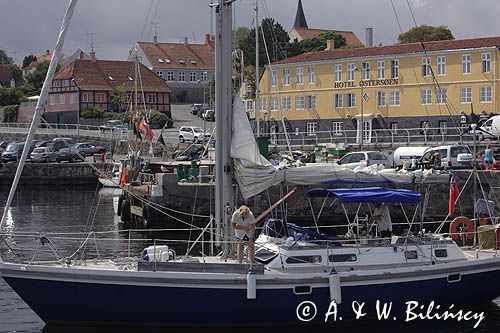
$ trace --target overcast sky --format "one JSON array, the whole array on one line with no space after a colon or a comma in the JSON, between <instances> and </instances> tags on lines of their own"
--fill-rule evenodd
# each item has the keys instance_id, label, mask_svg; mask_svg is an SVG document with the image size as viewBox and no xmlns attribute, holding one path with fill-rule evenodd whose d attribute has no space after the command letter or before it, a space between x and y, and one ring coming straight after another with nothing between
<instances>
[{"instance_id":1,"label":"overcast sky","mask_svg":"<svg viewBox=\"0 0 500 333\"><path fill-rule=\"evenodd\" d=\"M151 41L154 29L151 22L156 20L159 40L173 42L188 37L190 42L203 42L205 33L211 32L209 0L79 0L64 48L65 54L71 54L79 47L88 52L90 44L89 32L95 33L94 40L97 56L101 59L126 59L130 48L143 36L142 40ZM68 0L0 0L0 47L19 64L26 54L42 52L47 49L53 49ZM368 27L374 27L374 44L394 44L400 31L390 0L302 0L307 22L310 28L322 28L354 31L363 43L365 38L364 29ZM457 39L500 35L500 0L409 0L417 24L446 25L450 28ZM283 25L287 32L291 29L295 16L298 0L259 0L259 9L260 17L272 17ZM236 0L235 5L235 26L251 26L253 22L255 0ZM406 0L392 0L404 32L414 26Z\"/></svg>"}]
</instances>

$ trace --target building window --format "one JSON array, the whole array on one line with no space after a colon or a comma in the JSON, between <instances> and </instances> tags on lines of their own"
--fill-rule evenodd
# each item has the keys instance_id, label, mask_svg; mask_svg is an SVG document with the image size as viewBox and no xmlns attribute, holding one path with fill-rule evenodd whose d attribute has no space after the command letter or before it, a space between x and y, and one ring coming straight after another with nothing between
<instances>
[{"instance_id":1,"label":"building window","mask_svg":"<svg viewBox=\"0 0 500 333\"><path fill-rule=\"evenodd\" d=\"M252 100L247 100L246 103L246 108L247 112L249 111L253 111L254 109L254 101Z\"/></svg>"},{"instance_id":2,"label":"building window","mask_svg":"<svg viewBox=\"0 0 500 333\"><path fill-rule=\"evenodd\" d=\"M294 109L299 110L303 110L305 107L305 96L296 96L295 100L296 108Z\"/></svg>"},{"instance_id":3,"label":"building window","mask_svg":"<svg viewBox=\"0 0 500 333\"><path fill-rule=\"evenodd\" d=\"M384 92L380 91L376 93L377 106L380 107L386 106L386 92Z\"/></svg>"},{"instance_id":4,"label":"building window","mask_svg":"<svg viewBox=\"0 0 500 333\"><path fill-rule=\"evenodd\" d=\"M174 72L172 71L168 71L167 74L167 81L172 81L176 80L174 78Z\"/></svg>"},{"instance_id":5,"label":"building window","mask_svg":"<svg viewBox=\"0 0 500 333\"><path fill-rule=\"evenodd\" d=\"M392 60L391 63L391 79L395 79L399 78L399 60Z\"/></svg>"},{"instance_id":6,"label":"building window","mask_svg":"<svg viewBox=\"0 0 500 333\"><path fill-rule=\"evenodd\" d=\"M370 78L370 63L368 62L363 62L362 65L362 80L369 80Z\"/></svg>"},{"instance_id":7,"label":"building window","mask_svg":"<svg viewBox=\"0 0 500 333\"><path fill-rule=\"evenodd\" d=\"M344 128L344 123L342 122L334 122L333 121L332 126L333 135L340 136L344 135L343 134Z\"/></svg>"},{"instance_id":8,"label":"building window","mask_svg":"<svg viewBox=\"0 0 500 333\"><path fill-rule=\"evenodd\" d=\"M105 103L106 101L106 94L104 93L96 93L96 102L99 103Z\"/></svg>"},{"instance_id":9,"label":"building window","mask_svg":"<svg viewBox=\"0 0 500 333\"><path fill-rule=\"evenodd\" d=\"M397 122L391 122L390 125L391 133L394 134L398 134L398 130L399 126Z\"/></svg>"},{"instance_id":10,"label":"building window","mask_svg":"<svg viewBox=\"0 0 500 333\"><path fill-rule=\"evenodd\" d=\"M429 76L431 73L431 65L430 58L424 57L426 58L422 58L422 76Z\"/></svg>"},{"instance_id":11,"label":"building window","mask_svg":"<svg viewBox=\"0 0 500 333\"><path fill-rule=\"evenodd\" d=\"M465 54L467 55L462 55L462 74L470 74L471 72L471 55L469 54Z\"/></svg>"},{"instance_id":12,"label":"building window","mask_svg":"<svg viewBox=\"0 0 500 333\"><path fill-rule=\"evenodd\" d=\"M447 121L439 121L439 130L440 134L446 134L447 132Z\"/></svg>"},{"instance_id":13,"label":"building window","mask_svg":"<svg viewBox=\"0 0 500 333\"><path fill-rule=\"evenodd\" d=\"M179 72L179 80L180 82L184 82L185 80L185 73L183 72Z\"/></svg>"},{"instance_id":14,"label":"building window","mask_svg":"<svg viewBox=\"0 0 500 333\"><path fill-rule=\"evenodd\" d=\"M56 104L55 100L55 96L54 95L50 95L49 98L49 103L50 105L54 105Z\"/></svg>"},{"instance_id":15,"label":"building window","mask_svg":"<svg viewBox=\"0 0 500 333\"><path fill-rule=\"evenodd\" d=\"M68 87L70 84L70 80L63 80L63 85L64 87Z\"/></svg>"},{"instance_id":16,"label":"building window","mask_svg":"<svg viewBox=\"0 0 500 333\"><path fill-rule=\"evenodd\" d=\"M393 106L400 106L400 91L391 91L390 94L390 105Z\"/></svg>"},{"instance_id":17,"label":"building window","mask_svg":"<svg viewBox=\"0 0 500 333\"><path fill-rule=\"evenodd\" d=\"M196 72L191 72L190 75L190 80L191 82L195 82L196 80Z\"/></svg>"},{"instance_id":18,"label":"building window","mask_svg":"<svg viewBox=\"0 0 500 333\"><path fill-rule=\"evenodd\" d=\"M202 72L201 74L200 72L200 77L201 81L206 82L207 80L207 72Z\"/></svg>"},{"instance_id":19,"label":"building window","mask_svg":"<svg viewBox=\"0 0 500 333\"><path fill-rule=\"evenodd\" d=\"M148 94L148 103L151 104L156 104L157 102L157 95L155 94Z\"/></svg>"},{"instance_id":20,"label":"building window","mask_svg":"<svg viewBox=\"0 0 500 333\"><path fill-rule=\"evenodd\" d=\"M283 103L282 101L283 109L286 110L291 110L291 96L284 96L283 99Z\"/></svg>"},{"instance_id":21,"label":"building window","mask_svg":"<svg viewBox=\"0 0 500 333\"><path fill-rule=\"evenodd\" d=\"M432 104L432 90L430 89L425 89L421 91L421 104L424 105Z\"/></svg>"},{"instance_id":22,"label":"building window","mask_svg":"<svg viewBox=\"0 0 500 333\"><path fill-rule=\"evenodd\" d=\"M347 95L346 93L347 103L347 107L350 108L356 107L356 97L355 93L348 93Z\"/></svg>"},{"instance_id":23,"label":"building window","mask_svg":"<svg viewBox=\"0 0 500 333\"><path fill-rule=\"evenodd\" d=\"M465 104L467 103L471 103L472 101L472 88L470 87L462 87L461 90L461 103Z\"/></svg>"},{"instance_id":24,"label":"building window","mask_svg":"<svg viewBox=\"0 0 500 333\"><path fill-rule=\"evenodd\" d=\"M61 81L59 80L53 80L53 87L61 87Z\"/></svg>"},{"instance_id":25,"label":"building window","mask_svg":"<svg viewBox=\"0 0 500 333\"><path fill-rule=\"evenodd\" d=\"M296 82L298 85L302 85L303 83L303 69L304 68L300 67L296 69Z\"/></svg>"},{"instance_id":26,"label":"building window","mask_svg":"<svg viewBox=\"0 0 500 333\"><path fill-rule=\"evenodd\" d=\"M377 79L385 79L385 61L378 61L377 64Z\"/></svg>"},{"instance_id":27,"label":"building window","mask_svg":"<svg viewBox=\"0 0 500 333\"><path fill-rule=\"evenodd\" d=\"M488 102L492 102L492 87L490 86L481 86L480 89L480 102L484 103Z\"/></svg>"},{"instance_id":28,"label":"building window","mask_svg":"<svg viewBox=\"0 0 500 333\"><path fill-rule=\"evenodd\" d=\"M437 75L442 76L446 75L446 57L444 56L438 56L437 59Z\"/></svg>"},{"instance_id":29,"label":"building window","mask_svg":"<svg viewBox=\"0 0 500 333\"><path fill-rule=\"evenodd\" d=\"M491 54L489 53L484 53L481 55L482 63L482 72L485 73L490 73L491 71Z\"/></svg>"},{"instance_id":30,"label":"building window","mask_svg":"<svg viewBox=\"0 0 500 333\"><path fill-rule=\"evenodd\" d=\"M82 102L92 102L92 93L87 92L82 94Z\"/></svg>"},{"instance_id":31,"label":"building window","mask_svg":"<svg viewBox=\"0 0 500 333\"><path fill-rule=\"evenodd\" d=\"M307 123L307 135L310 136L315 136L316 132L317 124L315 123Z\"/></svg>"},{"instance_id":32,"label":"building window","mask_svg":"<svg viewBox=\"0 0 500 333\"><path fill-rule=\"evenodd\" d=\"M343 94L335 94L334 97L334 107L337 108L343 108Z\"/></svg>"},{"instance_id":33,"label":"building window","mask_svg":"<svg viewBox=\"0 0 500 333\"><path fill-rule=\"evenodd\" d=\"M334 78L335 82L341 82L342 80L342 64L335 64L334 67Z\"/></svg>"},{"instance_id":34,"label":"building window","mask_svg":"<svg viewBox=\"0 0 500 333\"><path fill-rule=\"evenodd\" d=\"M259 110L262 111L267 111L267 97L260 97L259 100Z\"/></svg>"},{"instance_id":35,"label":"building window","mask_svg":"<svg viewBox=\"0 0 500 333\"><path fill-rule=\"evenodd\" d=\"M349 63L351 64L347 64L347 81L354 81L355 77L354 73L355 71L355 64L353 63Z\"/></svg>"},{"instance_id":36,"label":"building window","mask_svg":"<svg viewBox=\"0 0 500 333\"><path fill-rule=\"evenodd\" d=\"M59 104L63 105L64 103L65 105L65 96L66 95L63 94L59 95Z\"/></svg>"},{"instance_id":37,"label":"building window","mask_svg":"<svg viewBox=\"0 0 500 333\"><path fill-rule=\"evenodd\" d=\"M446 104L447 100L447 90L446 88L436 89L436 103L439 104Z\"/></svg>"},{"instance_id":38,"label":"building window","mask_svg":"<svg viewBox=\"0 0 500 333\"><path fill-rule=\"evenodd\" d=\"M310 95L308 96L307 97L307 103L308 109L316 109L316 96L314 95Z\"/></svg>"},{"instance_id":39,"label":"building window","mask_svg":"<svg viewBox=\"0 0 500 333\"><path fill-rule=\"evenodd\" d=\"M290 85L290 70L289 68L285 68L284 70L283 68L283 84L286 85Z\"/></svg>"},{"instance_id":40,"label":"building window","mask_svg":"<svg viewBox=\"0 0 500 333\"><path fill-rule=\"evenodd\" d=\"M76 95L74 94L70 94L69 97L69 102L70 106L71 104L75 104L75 99Z\"/></svg>"},{"instance_id":41,"label":"building window","mask_svg":"<svg viewBox=\"0 0 500 333\"><path fill-rule=\"evenodd\" d=\"M308 83L311 84L315 84L315 68L311 66L309 67L308 68Z\"/></svg>"},{"instance_id":42,"label":"building window","mask_svg":"<svg viewBox=\"0 0 500 333\"><path fill-rule=\"evenodd\" d=\"M163 71L157 71L156 73L159 77L163 78Z\"/></svg>"},{"instance_id":43,"label":"building window","mask_svg":"<svg viewBox=\"0 0 500 333\"><path fill-rule=\"evenodd\" d=\"M273 69L271 72L272 85L273 87L278 85L278 79L277 70Z\"/></svg>"},{"instance_id":44,"label":"building window","mask_svg":"<svg viewBox=\"0 0 500 333\"><path fill-rule=\"evenodd\" d=\"M279 108L279 101L278 97L272 96L271 99L271 111L277 111Z\"/></svg>"}]
</instances>

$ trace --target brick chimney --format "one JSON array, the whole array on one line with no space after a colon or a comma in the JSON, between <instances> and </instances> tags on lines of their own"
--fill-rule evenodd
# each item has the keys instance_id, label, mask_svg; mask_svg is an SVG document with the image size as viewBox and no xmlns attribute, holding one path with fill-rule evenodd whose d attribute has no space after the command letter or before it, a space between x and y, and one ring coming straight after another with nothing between
<instances>
[{"instance_id":1,"label":"brick chimney","mask_svg":"<svg viewBox=\"0 0 500 333\"><path fill-rule=\"evenodd\" d=\"M329 51L334 50L335 46L335 43L333 39L331 40L327 40L326 42L327 46L326 44L326 49L324 50Z\"/></svg>"},{"instance_id":2,"label":"brick chimney","mask_svg":"<svg viewBox=\"0 0 500 333\"><path fill-rule=\"evenodd\" d=\"M97 62L96 61L95 51L91 51L93 52L90 52L91 62L93 63Z\"/></svg>"},{"instance_id":3,"label":"brick chimney","mask_svg":"<svg viewBox=\"0 0 500 333\"><path fill-rule=\"evenodd\" d=\"M46 51L46 55L50 55L50 51L48 48Z\"/></svg>"},{"instance_id":4,"label":"brick chimney","mask_svg":"<svg viewBox=\"0 0 500 333\"><path fill-rule=\"evenodd\" d=\"M82 51L80 51L79 58L80 60L84 60L84 52Z\"/></svg>"},{"instance_id":5,"label":"brick chimney","mask_svg":"<svg viewBox=\"0 0 500 333\"><path fill-rule=\"evenodd\" d=\"M184 45L188 45L188 37L184 37Z\"/></svg>"},{"instance_id":6,"label":"brick chimney","mask_svg":"<svg viewBox=\"0 0 500 333\"><path fill-rule=\"evenodd\" d=\"M205 34L205 45L211 47L209 48L213 49L213 46L211 36L210 34Z\"/></svg>"}]
</instances>

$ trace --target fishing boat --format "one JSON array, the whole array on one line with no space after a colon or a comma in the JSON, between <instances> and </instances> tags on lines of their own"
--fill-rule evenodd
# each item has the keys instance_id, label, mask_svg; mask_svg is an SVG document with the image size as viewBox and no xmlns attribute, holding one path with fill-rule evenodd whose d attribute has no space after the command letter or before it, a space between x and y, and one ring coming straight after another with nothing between
<instances>
[{"instance_id":1,"label":"fishing boat","mask_svg":"<svg viewBox=\"0 0 500 333\"><path fill-rule=\"evenodd\" d=\"M155 242L138 255L112 259L99 257L89 258L63 255L47 235L40 235L36 241L52 249L57 259L50 261L19 260L13 245L4 236L3 241L10 251L0 263L1 276L44 322L54 324L183 327L272 326L295 325L309 321L320 323L330 320L356 319L354 304L365 304L363 310L368 318L376 316L376 302L391 304L391 316L402 318L408 309L408 303L426 306L436 303L443 307L457 308L497 298L500 294L500 285L488 282L500 280L500 260L496 250L474 250L466 252L444 236L421 236L419 240L410 244L410 236L382 248L395 252L401 261L395 266L394 256L384 255L376 266L362 265L349 269L328 258L334 249L345 246L341 243L328 243L321 245L312 241L290 240L277 245L275 249L280 265L261 263L238 264L230 252L230 245L234 243L229 222L233 208L232 158L238 167L235 178L240 179L244 171L264 170L268 167L264 158L258 157L264 165L248 168L252 163L251 150L239 151L229 135L236 119L241 119L241 115L231 113L234 104L231 93L231 34L232 1L223 1L216 6L217 38L217 81L216 196L215 225L209 224L203 231L213 230L214 243L224 249L220 256L204 256L177 255L175 249L167 244ZM71 0L46 81L50 81L55 65L76 0ZM409 264L408 252L420 246L425 246L424 253L431 255L421 262ZM433 260L437 255L434 249L452 249L455 260ZM303 256L316 258L306 264L314 264L315 269L293 270L295 263L304 261ZM359 239L354 246L347 246L348 251L375 251L378 245L363 246ZM39 116L34 117L28 140L32 140ZM310 255L310 248L321 246L321 256ZM45 82L40 100L42 106L47 96L47 82ZM2 221L3 225L12 198L10 194ZM22 156L18 171L22 169L26 155ZM385 258L390 258L390 266L383 266Z\"/></svg>"},{"instance_id":2,"label":"fishing boat","mask_svg":"<svg viewBox=\"0 0 500 333\"><path fill-rule=\"evenodd\" d=\"M112 170L108 173L100 173L98 176L98 180L100 184L104 187L120 188L120 180L121 178L123 165L119 162L114 162L112 165Z\"/></svg>"}]
</instances>

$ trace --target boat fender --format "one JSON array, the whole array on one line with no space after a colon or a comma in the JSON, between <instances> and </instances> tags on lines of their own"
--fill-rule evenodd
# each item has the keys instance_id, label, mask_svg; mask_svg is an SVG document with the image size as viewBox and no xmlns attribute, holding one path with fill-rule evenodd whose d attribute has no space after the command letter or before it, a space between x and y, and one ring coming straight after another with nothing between
<instances>
[{"instance_id":1,"label":"boat fender","mask_svg":"<svg viewBox=\"0 0 500 333\"><path fill-rule=\"evenodd\" d=\"M247 299L256 299L256 275L253 271L249 271L247 275Z\"/></svg>"},{"instance_id":2,"label":"boat fender","mask_svg":"<svg viewBox=\"0 0 500 333\"><path fill-rule=\"evenodd\" d=\"M158 219L158 216L157 209L146 204L143 208L143 219L144 227L148 228L149 229L154 228Z\"/></svg>"},{"instance_id":3,"label":"boat fender","mask_svg":"<svg viewBox=\"0 0 500 333\"><path fill-rule=\"evenodd\" d=\"M124 199L122 204L121 213L121 221L125 223L126 223L130 222L130 214L131 216L130 209L130 201L126 199Z\"/></svg>"},{"instance_id":4,"label":"boat fender","mask_svg":"<svg viewBox=\"0 0 500 333\"><path fill-rule=\"evenodd\" d=\"M122 204L123 204L124 196L125 195L121 194L118 199L118 204L117 215L120 216L121 216Z\"/></svg>"},{"instance_id":5,"label":"boat fender","mask_svg":"<svg viewBox=\"0 0 500 333\"><path fill-rule=\"evenodd\" d=\"M333 271L332 271L329 276L329 280L330 298L331 301L335 301L336 304L341 304L342 302L341 290L340 283L340 277L338 273Z\"/></svg>"},{"instance_id":6,"label":"boat fender","mask_svg":"<svg viewBox=\"0 0 500 333\"><path fill-rule=\"evenodd\" d=\"M474 237L474 225L472 221L468 218L463 216L459 216L454 219L450 224L449 231L450 235L453 240L457 240L459 237L461 233L465 234L466 238L469 239L473 239ZM459 227L465 227L466 231L464 232L459 232Z\"/></svg>"}]
</instances>

